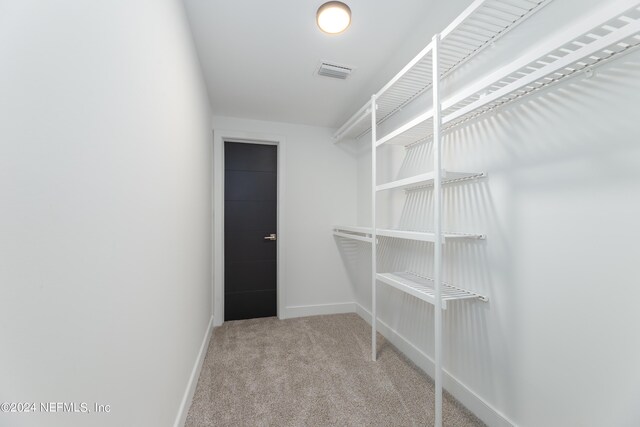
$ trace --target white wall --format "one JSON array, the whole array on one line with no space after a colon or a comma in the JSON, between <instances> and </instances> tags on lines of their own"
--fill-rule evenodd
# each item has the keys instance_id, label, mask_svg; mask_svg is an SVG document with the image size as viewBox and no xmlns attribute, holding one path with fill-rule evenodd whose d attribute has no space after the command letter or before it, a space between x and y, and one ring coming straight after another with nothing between
<instances>
[{"instance_id":1,"label":"white wall","mask_svg":"<svg viewBox=\"0 0 640 427\"><path fill-rule=\"evenodd\" d=\"M105 2L20 0L0 2L0 236L0 402L94 402L111 405L110 414L0 414L1 426L170 426L174 421L211 316L211 213L210 160L211 129L208 101L180 0L116 0Z\"/></svg>"},{"instance_id":2,"label":"white wall","mask_svg":"<svg viewBox=\"0 0 640 427\"><path fill-rule=\"evenodd\" d=\"M347 268L336 250L336 241L330 231L335 224L352 223L356 222L357 168L357 158L348 146L333 144L331 137L333 130L327 128L215 116L213 120L214 134L222 136L243 134L249 139L260 139L270 135L285 142L281 147L284 161L280 170L283 179L282 206L278 216L283 216L282 229L278 230L281 247L280 273L284 292L284 314L280 313L280 318L345 311L353 311L354 298ZM216 194L216 202L221 213L222 194ZM223 299L216 294L216 307L222 307ZM219 289L222 293L222 274L218 271ZM216 251L219 255L223 248L216 246ZM220 158L215 167L221 167L222 162ZM216 324L221 323L222 319L216 316Z\"/></svg>"},{"instance_id":3,"label":"white wall","mask_svg":"<svg viewBox=\"0 0 640 427\"><path fill-rule=\"evenodd\" d=\"M637 426L640 422L640 340L639 282L634 273L638 255L634 239L640 236L640 154L637 106L640 102L640 50L597 68L595 78L575 77L462 126L444 138L444 166L453 170L486 171L490 176L485 180L445 187L445 230L487 233L487 241L450 244L445 248L445 280L489 295L490 303L466 302L451 304L445 314L445 366L449 373L513 424L521 426ZM433 355L433 307L379 284L379 318L406 340L410 352ZM586 14L605 4L598 1L554 1L533 19L510 34L476 64L483 70L521 50L525 40L536 41L578 18L576 11ZM418 212L432 210L431 191L406 195L396 193L392 209L379 201L380 224L415 228L428 227L430 216L420 217ZM432 246L385 242L380 250L405 255L399 258L382 257L380 269L411 269L430 273ZM395 149L392 172L384 163L380 179L405 176L432 169L431 147L427 144L407 150ZM369 249L360 244L356 299L365 309L370 310ZM368 224L370 157L362 155L359 160L359 223ZM416 249L423 257L412 256ZM471 396L467 390L458 396Z\"/></svg>"}]
</instances>

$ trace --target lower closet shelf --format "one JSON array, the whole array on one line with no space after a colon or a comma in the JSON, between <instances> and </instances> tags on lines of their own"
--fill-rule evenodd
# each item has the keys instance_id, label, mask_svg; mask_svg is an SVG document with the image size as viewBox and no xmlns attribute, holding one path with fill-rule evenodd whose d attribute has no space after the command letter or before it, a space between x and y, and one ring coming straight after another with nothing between
<instances>
[{"instance_id":1,"label":"lower closet shelf","mask_svg":"<svg viewBox=\"0 0 640 427\"><path fill-rule=\"evenodd\" d=\"M378 237L387 237L418 241L431 242L435 242L435 234L431 232L412 231L408 230L378 228L376 231ZM371 242L372 229L369 227L347 226L335 226L333 231L336 236L358 240L362 241ZM481 234L457 233L451 232L447 232L442 234L444 244L448 240L466 239L479 240L485 239L485 235Z\"/></svg>"},{"instance_id":2,"label":"lower closet shelf","mask_svg":"<svg viewBox=\"0 0 640 427\"><path fill-rule=\"evenodd\" d=\"M414 273L408 272L396 272L394 273L380 273L376 274L376 278L380 281L402 291L429 303L435 306L435 292L433 279L420 276ZM442 308L446 309L447 301L467 299L478 299L482 301L488 301L487 297L443 282L441 287L442 299Z\"/></svg>"},{"instance_id":3,"label":"lower closet shelf","mask_svg":"<svg viewBox=\"0 0 640 427\"><path fill-rule=\"evenodd\" d=\"M372 239L370 236L364 235L365 236L361 235L346 233L340 231L334 230L334 235L339 237L356 240L371 243Z\"/></svg>"}]
</instances>

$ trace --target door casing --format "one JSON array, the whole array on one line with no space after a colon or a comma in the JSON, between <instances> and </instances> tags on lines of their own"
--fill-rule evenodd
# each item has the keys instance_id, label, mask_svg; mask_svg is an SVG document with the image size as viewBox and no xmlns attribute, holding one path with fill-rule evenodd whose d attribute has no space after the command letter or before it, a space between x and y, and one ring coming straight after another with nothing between
<instances>
[{"instance_id":1,"label":"door casing","mask_svg":"<svg viewBox=\"0 0 640 427\"><path fill-rule=\"evenodd\" d=\"M273 145L277 146L277 253L277 315L279 319L285 319L285 281L283 277L284 265L284 250L286 239L286 230L284 226L284 213L283 209L285 196L284 183L285 138L281 136L248 132L214 129L212 156L213 171L212 178L213 197L212 218L213 261L212 270L212 303L214 326L221 326L224 321L224 142L229 142L259 144Z\"/></svg>"}]
</instances>

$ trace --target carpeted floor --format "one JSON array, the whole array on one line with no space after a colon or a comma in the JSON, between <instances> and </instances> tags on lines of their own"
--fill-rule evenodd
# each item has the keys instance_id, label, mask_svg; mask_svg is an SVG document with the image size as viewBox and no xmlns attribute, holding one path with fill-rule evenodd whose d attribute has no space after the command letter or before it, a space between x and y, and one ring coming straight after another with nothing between
<instances>
[{"instance_id":1,"label":"carpeted floor","mask_svg":"<svg viewBox=\"0 0 640 427\"><path fill-rule=\"evenodd\" d=\"M355 314L345 314L291 319L282 321L275 318L267 318L227 322L221 327L215 329L186 422L187 427L224 426L433 426L433 382L380 336L378 362L370 362L370 326ZM444 425L458 427L485 425L445 392L444 405Z\"/></svg>"}]
</instances>

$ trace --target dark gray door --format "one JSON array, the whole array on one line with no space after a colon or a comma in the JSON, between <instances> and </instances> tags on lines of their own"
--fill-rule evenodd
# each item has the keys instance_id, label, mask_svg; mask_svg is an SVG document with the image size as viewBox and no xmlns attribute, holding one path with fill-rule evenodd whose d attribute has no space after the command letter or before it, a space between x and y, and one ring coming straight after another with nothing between
<instances>
[{"instance_id":1,"label":"dark gray door","mask_svg":"<svg viewBox=\"0 0 640 427\"><path fill-rule=\"evenodd\" d=\"M277 266L276 226L277 222L277 146L267 145L225 142L225 320L233 320L273 316L277 314L276 276Z\"/></svg>"}]
</instances>

